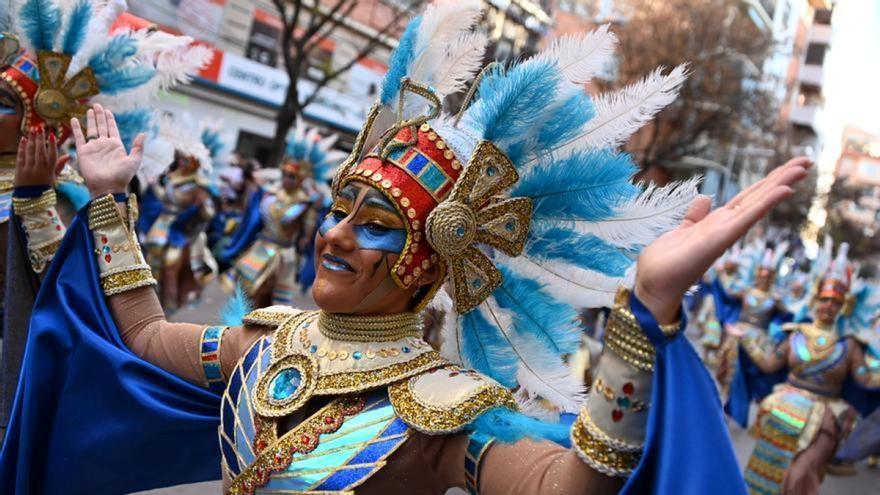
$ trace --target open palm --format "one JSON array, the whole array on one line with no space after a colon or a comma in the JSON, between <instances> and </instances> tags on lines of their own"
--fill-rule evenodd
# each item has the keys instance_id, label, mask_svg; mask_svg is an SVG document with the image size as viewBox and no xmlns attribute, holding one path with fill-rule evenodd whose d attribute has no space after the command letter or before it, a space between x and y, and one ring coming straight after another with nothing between
<instances>
[{"instance_id":1,"label":"open palm","mask_svg":"<svg viewBox=\"0 0 880 495\"><path fill-rule=\"evenodd\" d=\"M724 206L711 212L711 200L704 196L694 201L683 222L679 227L658 238L645 249L639 258L636 282L636 295L654 314L661 323L669 323L675 319L685 292L711 265L719 257L770 211L793 192L792 186L807 176L810 163L807 158L796 158L775 170L765 178L740 193Z\"/></svg>"},{"instance_id":2,"label":"open palm","mask_svg":"<svg viewBox=\"0 0 880 495\"><path fill-rule=\"evenodd\" d=\"M108 193L125 192L128 184L137 172L142 161L145 136L141 133L133 143L131 153L127 153L119 133L115 118L111 112L97 103L87 114L87 127L85 135L78 119L72 119L71 124L75 139L80 172L92 196L97 197Z\"/></svg>"}]
</instances>

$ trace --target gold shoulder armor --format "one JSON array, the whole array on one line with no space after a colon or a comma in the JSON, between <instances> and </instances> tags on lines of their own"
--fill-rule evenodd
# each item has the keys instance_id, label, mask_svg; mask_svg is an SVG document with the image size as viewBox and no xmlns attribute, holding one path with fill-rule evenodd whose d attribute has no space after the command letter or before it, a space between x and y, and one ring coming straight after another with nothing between
<instances>
[{"instance_id":1,"label":"gold shoulder armor","mask_svg":"<svg viewBox=\"0 0 880 495\"><path fill-rule=\"evenodd\" d=\"M302 313L302 310L297 309L287 306L279 305L263 308L252 311L243 317L243 323L247 325L257 325L262 326L277 327L282 323L292 317Z\"/></svg>"},{"instance_id":2,"label":"gold shoulder armor","mask_svg":"<svg viewBox=\"0 0 880 495\"><path fill-rule=\"evenodd\" d=\"M510 391L491 379L471 370L465 370L455 365L433 370L394 384L389 387L389 396L391 403L399 417L406 423L417 430L429 434L445 434L459 431L485 412L495 407L504 407L514 410L518 408Z\"/></svg>"},{"instance_id":3,"label":"gold shoulder armor","mask_svg":"<svg viewBox=\"0 0 880 495\"><path fill-rule=\"evenodd\" d=\"M784 323L781 327L782 330L786 332L791 332L799 330L802 326L802 324L800 323Z\"/></svg>"}]
</instances>

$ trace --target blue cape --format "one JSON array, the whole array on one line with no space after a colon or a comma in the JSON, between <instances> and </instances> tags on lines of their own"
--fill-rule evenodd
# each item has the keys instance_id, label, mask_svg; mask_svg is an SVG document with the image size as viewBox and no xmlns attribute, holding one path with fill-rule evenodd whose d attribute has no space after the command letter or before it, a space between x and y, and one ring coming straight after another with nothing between
<instances>
[{"instance_id":1,"label":"blue cape","mask_svg":"<svg viewBox=\"0 0 880 495\"><path fill-rule=\"evenodd\" d=\"M720 400L714 383L702 361L681 332L673 339L666 339L649 310L633 295L630 300L632 312L657 350L653 379L653 392L642 459L620 493L630 495L664 494L693 495L710 493L714 495L745 495L747 490L723 416Z\"/></svg>"},{"instance_id":2,"label":"blue cape","mask_svg":"<svg viewBox=\"0 0 880 495\"><path fill-rule=\"evenodd\" d=\"M139 208L139 217L137 223L137 230L142 235L146 235L149 231L164 209L164 206L157 196L153 187L148 187L145 192L140 198Z\"/></svg>"},{"instance_id":3,"label":"blue cape","mask_svg":"<svg viewBox=\"0 0 880 495\"><path fill-rule=\"evenodd\" d=\"M100 286L93 241L84 208L71 225L37 296L11 419L0 456L0 494L64 493L69 494L115 494L220 478L217 430L219 423L219 397L138 358L123 343L108 308Z\"/></svg>"},{"instance_id":4,"label":"blue cape","mask_svg":"<svg viewBox=\"0 0 880 495\"><path fill-rule=\"evenodd\" d=\"M247 249L255 242L263 227L262 218L260 211L260 205L265 193L262 188L258 188L251 196L248 200L247 206L242 219L232 236L228 246L221 251L220 255L220 259L227 263L232 263Z\"/></svg>"}]
</instances>

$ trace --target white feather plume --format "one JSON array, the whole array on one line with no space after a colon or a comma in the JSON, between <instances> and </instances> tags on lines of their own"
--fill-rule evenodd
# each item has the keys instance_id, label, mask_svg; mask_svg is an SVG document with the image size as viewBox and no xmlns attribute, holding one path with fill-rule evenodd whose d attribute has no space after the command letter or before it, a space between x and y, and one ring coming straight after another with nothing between
<instances>
[{"instance_id":1,"label":"white feather plume","mask_svg":"<svg viewBox=\"0 0 880 495\"><path fill-rule=\"evenodd\" d=\"M537 57L540 60L546 60L555 61L566 79L574 84L581 85L589 81L604 68L613 54L617 41L616 35L608 30L611 25L605 24L588 33L582 33L565 35L553 40L547 49L543 50Z\"/></svg>"},{"instance_id":2,"label":"white feather plume","mask_svg":"<svg viewBox=\"0 0 880 495\"><path fill-rule=\"evenodd\" d=\"M454 304L445 285L435 295L430 304L431 307L435 308L437 313L445 315L440 331L441 343L440 353L446 359L454 363L462 365L464 364L460 342L458 335L458 319L457 314L454 309Z\"/></svg>"},{"instance_id":3,"label":"white feather plume","mask_svg":"<svg viewBox=\"0 0 880 495\"><path fill-rule=\"evenodd\" d=\"M500 255L498 261L508 267L522 277L533 280L541 284L543 289L556 299L576 308L585 307L589 308L612 307L617 289L621 286L632 287L635 279L636 263L632 265L623 277L614 277L598 272L551 259L541 260L523 256L513 258Z\"/></svg>"},{"instance_id":4,"label":"white feather plume","mask_svg":"<svg viewBox=\"0 0 880 495\"><path fill-rule=\"evenodd\" d=\"M446 52L437 64L432 84L437 94L441 98L464 89L478 71L482 68L483 60L488 40L487 36L482 33L469 33L461 36L454 42L448 46Z\"/></svg>"},{"instance_id":5,"label":"white feather plume","mask_svg":"<svg viewBox=\"0 0 880 495\"><path fill-rule=\"evenodd\" d=\"M156 178L162 174L173 161L175 152L174 147L168 140L164 139L160 136L150 137L145 141L143 160L138 173L144 184L152 183Z\"/></svg>"},{"instance_id":6,"label":"white feather plume","mask_svg":"<svg viewBox=\"0 0 880 495\"><path fill-rule=\"evenodd\" d=\"M557 149L558 156L566 156L574 151L585 148L614 148L625 142L629 137L653 118L656 113L674 101L687 77L687 65L683 64L676 67L665 76L662 72L663 68L658 68L641 81L611 93L598 97L595 103L596 109L596 116L586 124L584 132Z\"/></svg>"},{"instance_id":7,"label":"white feather plume","mask_svg":"<svg viewBox=\"0 0 880 495\"><path fill-rule=\"evenodd\" d=\"M424 59L429 65L432 61L427 59L426 54L438 46L443 46L455 41L464 33L472 29L482 14L482 3L478 0L441 0L428 5L422 15L413 51L416 63Z\"/></svg>"},{"instance_id":8,"label":"white feather plume","mask_svg":"<svg viewBox=\"0 0 880 495\"><path fill-rule=\"evenodd\" d=\"M599 222L573 221L561 222L562 227L582 233L592 234L616 246L626 249L646 246L664 233L677 227L683 220L688 209L698 195L698 189L702 178L694 177L684 181L671 183L661 187L651 184L635 199L617 208L613 217Z\"/></svg>"}]
</instances>

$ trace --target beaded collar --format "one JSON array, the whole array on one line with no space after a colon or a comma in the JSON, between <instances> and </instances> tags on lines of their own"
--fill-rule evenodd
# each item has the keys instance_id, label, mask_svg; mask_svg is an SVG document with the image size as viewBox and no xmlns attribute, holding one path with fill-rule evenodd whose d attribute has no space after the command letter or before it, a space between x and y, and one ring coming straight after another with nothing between
<instances>
[{"instance_id":1,"label":"beaded collar","mask_svg":"<svg viewBox=\"0 0 880 495\"><path fill-rule=\"evenodd\" d=\"M414 314L383 316L342 316L316 312L304 312L288 320L277 329L272 346L272 361L281 360L285 355L298 354L306 356L315 363L318 374L314 393L320 395L348 394L367 390L390 384L449 363L421 338L421 318ZM376 339L367 339L369 333L376 335Z\"/></svg>"}]
</instances>

